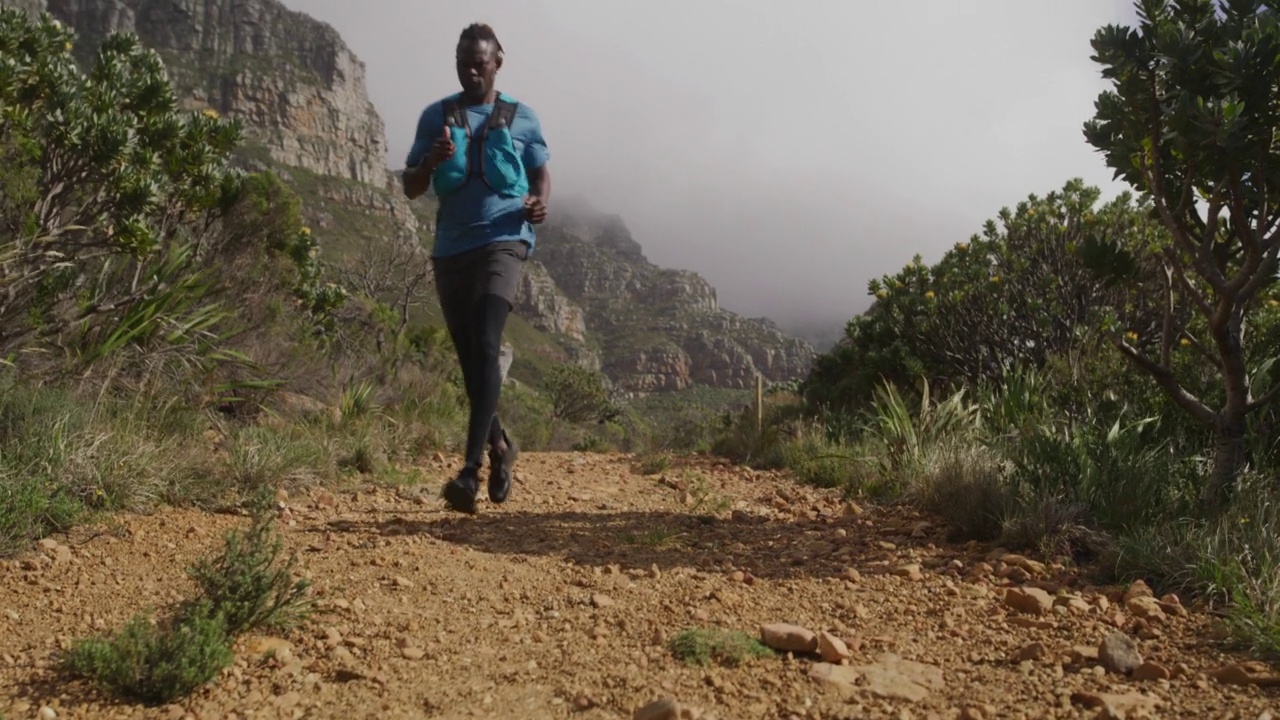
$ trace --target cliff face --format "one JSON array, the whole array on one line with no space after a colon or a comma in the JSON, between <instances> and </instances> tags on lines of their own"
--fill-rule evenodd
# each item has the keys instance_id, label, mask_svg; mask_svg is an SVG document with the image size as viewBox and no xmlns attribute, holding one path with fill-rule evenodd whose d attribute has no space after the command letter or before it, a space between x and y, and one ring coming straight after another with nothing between
<instances>
[{"instance_id":1,"label":"cliff face","mask_svg":"<svg viewBox=\"0 0 1280 720\"><path fill-rule=\"evenodd\" d=\"M364 66L333 28L271 0L0 0L0 4L48 11L78 32L76 51L82 61L90 61L101 40L114 31L132 32L160 54L186 108L210 108L244 123L248 138L242 154L247 163L275 168L300 194L306 219L324 239L326 257L341 263L379 250L379 244L413 235L429 243L434 203L429 198L407 203L387 167L384 124L366 95ZM786 381L806 373L814 351L767 322L747 319L719 309L714 289L697 274L652 266L620 218L562 204L553 210L554 224L541 229L537 252L528 264L516 301L517 320L541 335L525 354L517 339L513 375L526 355L601 369L624 389L641 393L680 390L699 384L728 388L750 388L757 372L772 381ZM425 249L410 262L427 262Z\"/></svg>"},{"instance_id":2,"label":"cliff face","mask_svg":"<svg viewBox=\"0 0 1280 720\"><path fill-rule=\"evenodd\" d=\"M172 78L190 107L213 109L242 119L277 162L318 173L382 185L386 175L386 146L383 122L366 95L365 68L332 27L269 0L47 0L47 9L60 20L75 28L81 39L77 49L86 59L110 32L131 31L163 57Z\"/></svg>"},{"instance_id":3,"label":"cliff face","mask_svg":"<svg viewBox=\"0 0 1280 720\"><path fill-rule=\"evenodd\" d=\"M805 342L789 337L770 321L744 318L719 307L714 288L696 273L658 268L648 261L619 218L599 215L593 222L581 208L573 215L549 225L539 240L537 256L566 295L586 309L586 327L601 343L603 368L624 389L642 393L681 390L697 384L726 388L752 388L757 373L770 381L785 381L802 376L811 364L815 351Z\"/></svg>"}]
</instances>

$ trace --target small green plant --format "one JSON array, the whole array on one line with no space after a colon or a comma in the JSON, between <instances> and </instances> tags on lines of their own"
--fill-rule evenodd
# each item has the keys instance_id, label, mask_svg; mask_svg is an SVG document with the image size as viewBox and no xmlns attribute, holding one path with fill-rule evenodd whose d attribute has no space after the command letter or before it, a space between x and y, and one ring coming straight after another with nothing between
<instances>
[{"instance_id":1,"label":"small green plant","mask_svg":"<svg viewBox=\"0 0 1280 720\"><path fill-rule=\"evenodd\" d=\"M339 409L344 420L365 417L379 409L375 403L374 398L375 385L366 380L355 385L348 386L344 389L340 400Z\"/></svg>"},{"instance_id":2,"label":"small green plant","mask_svg":"<svg viewBox=\"0 0 1280 720\"><path fill-rule=\"evenodd\" d=\"M783 443L781 452L786 466L793 471L800 482L819 488L847 488L859 485L861 477L865 474L866 464L857 449L830 440L825 431L818 427L810 427L793 439Z\"/></svg>"},{"instance_id":3,"label":"small green plant","mask_svg":"<svg viewBox=\"0 0 1280 720\"><path fill-rule=\"evenodd\" d=\"M76 676L89 678L113 693L155 704L168 703L185 696L213 678L234 659L229 644L225 619L214 611L214 606L206 600L194 605L166 626L156 625L148 615L137 615L118 633L78 641L64 660L64 668Z\"/></svg>"},{"instance_id":4,"label":"small green plant","mask_svg":"<svg viewBox=\"0 0 1280 720\"><path fill-rule=\"evenodd\" d=\"M201 593L195 599L183 604L167 623L156 623L148 614L134 616L119 633L80 640L63 660L64 669L76 676L88 678L115 694L148 702L165 703L181 698L215 677L234 658L230 648L233 637L244 631L261 628L285 629L304 619L310 610L307 581L292 578L294 558L278 563L283 541L273 530L273 520L265 492L255 503L253 518L248 530L228 532L222 553L214 559L204 558L188 569Z\"/></svg>"},{"instance_id":5,"label":"small green plant","mask_svg":"<svg viewBox=\"0 0 1280 720\"><path fill-rule=\"evenodd\" d=\"M273 518L263 502L259 501L251 523L245 532L234 530L226 535L224 552L215 559L203 559L188 570L202 594L225 619L228 632L234 635L247 630L262 628L285 629L305 619L309 612L311 603L307 596L308 580L292 577L296 558L291 556L283 562L279 562L284 539L274 531Z\"/></svg>"},{"instance_id":6,"label":"small green plant","mask_svg":"<svg viewBox=\"0 0 1280 720\"><path fill-rule=\"evenodd\" d=\"M693 500L690 510L692 514L714 515L727 511L731 505L730 499L715 493L705 475L695 471L688 476L688 491Z\"/></svg>"},{"instance_id":7,"label":"small green plant","mask_svg":"<svg viewBox=\"0 0 1280 720\"><path fill-rule=\"evenodd\" d=\"M655 453L646 455L639 458L638 469L642 475L657 475L666 471L671 465L671 457L665 453Z\"/></svg>"},{"instance_id":8,"label":"small green plant","mask_svg":"<svg viewBox=\"0 0 1280 720\"><path fill-rule=\"evenodd\" d=\"M669 648L675 657L688 665L705 667L715 663L730 667L738 667L751 660L773 656L773 652L756 639L740 631L732 631L716 628L691 628L680 632L669 641Z\"/></svg>"}]
</instances>

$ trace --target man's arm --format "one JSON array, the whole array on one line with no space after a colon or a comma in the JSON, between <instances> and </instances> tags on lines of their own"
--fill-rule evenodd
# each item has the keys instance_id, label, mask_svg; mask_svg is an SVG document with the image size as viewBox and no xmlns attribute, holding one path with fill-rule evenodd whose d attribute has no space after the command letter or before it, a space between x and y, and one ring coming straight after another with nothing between
<instances>
[{"instance_id":1,"label":"man's arm","mask_svg":"<svg viewBox=\"0 0 1280 720\"><path fill-rule=\"evenodd\" d=\"M402 173L402 186L405 196L409 199L414 199L424 194L429 188L435 168L429 167L425 157L422 162L416 166L407 168Z\"/></svg>"},{"instance_id":2,"label":"man's arm","mask_svg":"<svg viewBox=\"0 0 1280 720\"><path fill-rule=\"evenodd\" d=\"M547 213L547 205L551 192L551 176L548 166L550 155L539 119L532 109L525 105L522 109L527 126L527 140L523 154L523 160L529 182L529 193L525 200L526 218L535 225L545 221Z\"/></svg>"},{"instance_id":3,"label":"man's arm","mask_svg":"<svg viewBox=\"0 0 1280 720\"><path fill-rule=\"evenodd\" d=\"M418 198L428 190L435 167L431 162L431 148L438 136L442 135L443 121L443 113L438 104L432 104L423 110L420 116L413 144L406 159L406 168L401 175L403 192L408 199Z\"/></svg>"},{"instance_id":4,"label":"man's arm","mask_svg":"<svg viewBox=\"0 0 1280 720\"><path fill-rule=\"evenodd\" d=\"M551 192L551 176L548 164L544 164L527 172L530 184L530 195L540 200L544 203L548 202Z\"/></svg>"}]
</instances>

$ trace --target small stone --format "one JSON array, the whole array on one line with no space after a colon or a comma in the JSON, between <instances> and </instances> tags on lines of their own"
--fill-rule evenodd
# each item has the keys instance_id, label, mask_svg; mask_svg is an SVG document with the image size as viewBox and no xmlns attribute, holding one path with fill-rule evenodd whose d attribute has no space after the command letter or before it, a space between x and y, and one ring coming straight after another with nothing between
<instances>
[{"instance_id":1,"label":"small stone","mask_svg":"<svg viewBox=\"0 0 1280 720\"><path fill-rule=\"evenodd\" d=\"M914 582L922 581L924 578L919 564L907 564L894 569L893 574L899 577L902 577Z\"/></svg>"},{"instance_id":2,"label":"small stone","mask_svg":"<svg viewBox=\"0 0 1280 720\"><path fill-rule=\"evenodd\" d=\"M1143 659L1139 653L1137 643L1122 632L1114 632L1107 636L1100 644L1098 648L1098 655L1100 663L1107 670L1118 674L1127 675L1143 663Z\"/></svg>"},{"instance_id":3,"label":"small stone","mask_svg":"<svg viewBox=\"0 0 1280 720\"><path fill-rule=\"evenodd\" d=\"M860 573L855 569L851 567L846 567L841 575L845 580L856 583L860 581L861 579Z\"/></svg>"},{"instance_id":4,"label":"small stone","mask_svg":"<svg viewBox=\"0 0 1280 720\"><path fill-rule=\"evenodd\" d=\"M1280 686L1280 676L1273 672L1263 664L1254 662L1255 663L1236 664L1208 672L1208 676L1222 684L1247 686L1252 685L1270 687Z\"/></svg>"},{"instance_id":5,"label":"small stone","mask_svg":"<svg viewBox=\"0 0 1280 720\"><path fill-rule=\"evenodd\" d=\"M1135 616L1144 620L1152 621L1163 620L1166 616L1158 601L1152 597L1146 596L1137 596L1126 601L1125 606L1127 610Z\"/></svg>"},{"instance_id":6,"label":"small stone","mask_svg":"<svg viewBox=\"0 0 1280 720\"><path fill-rule=\"evenodd\" d=\"M1133 599L1142 597L1149 598L1154 598L1154 593L1148 584L1140 579L1130 585L1124 594L1123 601L1126 605Z\"/></svg>"},{"instance_id":7,"label":"small stone","mask_svg":"<svg viewBox=\"0 0 1280 720\"><path fill-rule=\"evenodd\" d=\"M729 574L729 580L735 583L740 583L744 582L745 578L745 573L741 571L734 571Z\"/></svg>"},{"instance_id":8,"label":"small stone","mask_svg":"<svg viewBox=\"0 0 1280 720\"><path fill-rule=\"evenodd\" d=\"M1171 673L1169 669L1157 663L1151 662L1144 662L1132 671L1131 678L1136 681L1152 681L1167 680L1171 678Z\"/></svg>"},{"instance_id":9,"label":"small stone","mask_svg":"<svg viewBox=\"0 0 1280 720\"><path fill-rule=\"evenodd\" d=\"M762 625L760 629L763 644L775 650L786 652L810 653L818 650L819 639L816 634L804 628L794 625L782 623Z\"/></svg>"},{"instance_id":10,"label":"small stone","mask_svg":"<svg viewBox=\"0 0 1280 720\"><path fill-rule=\"evenodd\" d=\"M680 703L671 698L664 698L648 704L634 711L632 720L681 720L682 714L687 715Z\"/></svg>"},{"instance_id":11,"label":"small stone","mask_svg":"<svg viewBox=\"0 0 1280 720\"><path fill-rule=\"evenodd\" d=\"M1050 613L1054 604L1052 596L1042 589L1034 587L1024 587L1020 588L1010 588L1005 595L1005 604L1021 613L1033 615L1046 615Z\"/></svg>"},{"instance_id":12,"label":"small stone","mask_svg":"<svg viewBox=\"0 0 1280 720\"><path fill-rule=\"evenodd\" d=\"M1098 647L1084 646L1076 646L1071 650L1069 662L1074 665L1084 666L1097 664L1099 661L1099 651Z\"/></svg>"},{"instance_id":13,"label":"small stone","mask_svg":"<svg viewBox=\"0 0 1280 720\"><path fill-rule=\"evenodd\" d=\"M591 604L596 608L605 608L613 606L615 603L613 599L606 595L602 594L593 594L591 597Z\"/></svg>"},{"instance_id":14,"label":"small stone","mask_svg":"<svg viewBox=\"0 0 1280 720\"><path fill-rule=\"evenodd\" d=\"M342 644L342 635L336 628L330 627L325 629L325 645L330 648L334 648Z\"/></svg>"},{"instance_id":15,"label":"small stone","mask_svg":"<svg viewBox=\"0 0 1280 720\"><path fill-rule=\"evenodd\" d=\"M956 720L986 720L986 715L980 708L973 706L968 706L961 710Z\"/></svg>"},{"instance_id":16,"label":"small stone","mask_svg":"<svg viewBox=\"0 0 1280 720\"><path fill-rule=\"evenodd\" d=\"M1023 648L1014 655L1013 660L1016 663L1040 660L1045 657L1048 653L1047 649L1043 643L1037 642L1028 645Z\"/></svg>"},{"instance_id":17,"label":"small stone","mask_svg":"<svg viewBox=\"0 0 1280 720\"><path fill-rule=\"evenodd\" d=\"M264 656L270 654L277 656L291 653L292 649L292 644L288 641L281 638L267 637L255 637L249 639L245 646L248 653L254 656Z\"/></svg>"},{"instance_id":18,"label":"small stone","mask_svg":"<svg viewBox=\"0 0 1280 720\"><path fill-rule=\"evenodd\" d=\"M818 651L822 661L834 664L839 664L851 657L850 649L844 641L829 632L822 632L818 637Z\"/></svg>"},{"instance_id":19,"label":"small stone","mask_svg":"<svg viewBox=\"0 0 1280 720\"><path fill-rule=\"evenodd\" d=\"M399 576L394 578L395 586L402 589L410 589L414 587L414 583L406 578Z\"/></svg>"},{"instance_id":20,"label":"small stone","mask_svg":"<svg viewBox=\"0 0 1280 720\"><path fill-rule=\"evenodd\" d=\"M39 720L55 720L57 717L57 712L52 708L48 706L42 706L38 712L38 716Z\"/></svg>"},{"instance_id":21,"label":"small stone","mask_svg":"<svg viewBox=\"0 0 1280 720\"><path fill-rule=\"evenodd\" d=\"M1138 693L1115 694L1096 692L1076 692L1071 695L1071 704L1083 706L1088 709L1096 709L1101 711L1098 718L1136 718L1146 716L1159 707L1160 703L1158 699Z\"/></svg>"},{"instance_id":22,"label":"small stone","mask_svg":"<svg viewBox=\"0 0 1280 720\"><path fill-rule=\"evenodd\" d=\"M425 657L426 653L424 649L416 647L405 647L400 650L402 657L409 660L420 660Z\"/></svg>"}]
</instances>

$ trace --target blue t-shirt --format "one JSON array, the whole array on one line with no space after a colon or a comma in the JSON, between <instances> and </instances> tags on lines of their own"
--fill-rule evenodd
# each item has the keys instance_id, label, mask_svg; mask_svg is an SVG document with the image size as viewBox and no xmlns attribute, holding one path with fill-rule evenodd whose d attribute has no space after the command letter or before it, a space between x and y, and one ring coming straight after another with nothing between
<instances>
[{"instance_id":1,"label":"blue t-shirt","mask_svg":"<svg viewBox=\"0 0 1280 720\"><path fill-rule=\"evenodd\" d=\"M491 190L480 176L480 153L482 144L478 141L494 105L487 104L467 107L466 114L471 127L472 141L468 143L471 172L464 186L455 193L439 198L436 238L432 256L443 257L460 253L492 242L522 240L532 249L536 241L535 227L524 218L523 197L504 198ZM510 127L513 144L520 153L526 172L542 167L549 161L549 153L538 117L528 105L519 102ZM420 117L413 145L406 159L406 167L418 166L444 130L443 101L436 101L425 108Z\"/></svg>"}]
</instances>

